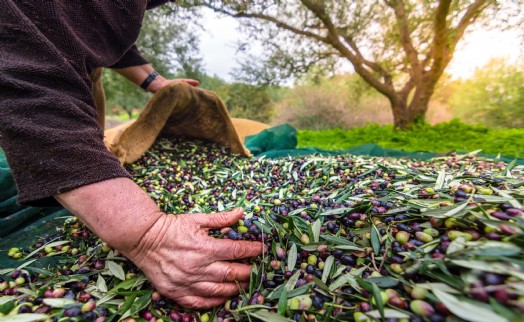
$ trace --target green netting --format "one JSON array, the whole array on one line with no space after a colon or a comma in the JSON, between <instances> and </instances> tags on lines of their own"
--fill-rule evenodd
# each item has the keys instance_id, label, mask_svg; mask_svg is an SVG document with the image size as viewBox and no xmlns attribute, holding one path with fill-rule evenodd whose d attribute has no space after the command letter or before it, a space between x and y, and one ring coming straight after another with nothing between
<instances>
[{"instance_id":1,"label":"green netting","mask_svg":"<svg viewBox=\"0 0 524 322\"><path fill-rule=\"evenodd\" d=\"M4 153L0 148L0 268L13 267L19 266L20 262L8 258L6 250L12 247L26 247L37 238L52 234L62 225L64 218L71 215L62 208L40 208L20 206L16 204L16 187ZM410 152L399 150L386 149L374 144L368 144L341 151L330 151L313 148L297 148L297 130L290 125L286 124L270 128L256 135L246 137L246 147L256 156L263 156L269 158L274 158L315 154L331 155L348 153L356 155L364 155L380 157L392 157L425 160L435 157L437 153L425 152ZM51 263L55 264L60 260L59 256L41 259L31 266L45 267ZM510 163L514 158L504 157L498 159ZM518 159L516 164L524 164L524 159ZM486 157L495 158L495 156L481 155Z\"/></svg>"}]
</instances>

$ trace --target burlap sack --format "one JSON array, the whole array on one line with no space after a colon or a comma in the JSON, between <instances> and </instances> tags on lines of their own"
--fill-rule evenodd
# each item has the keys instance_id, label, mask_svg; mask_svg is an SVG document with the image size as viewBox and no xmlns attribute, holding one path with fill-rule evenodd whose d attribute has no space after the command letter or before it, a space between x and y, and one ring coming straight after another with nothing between
<instances>
[{"instance_id":1,"label":"burlap sack","mask_svg":"<svg viewBox=\"0 0 524 322\"><path fill-rule=\"evenodd\" d=\"M112 129L105 130L105 143L109 150L118 157L122 164L134 163L143 153L149 149L159 135L170 137L188 137L209 140L231 148L232 152L248 157L250 153L243 144L245 136L256 134L270 127L265 124L251 120L231 118L224 104L214 92L209 91L180 82L171 84L161 89L153 96L137 119Z\"/></svg>"}]
</instances>

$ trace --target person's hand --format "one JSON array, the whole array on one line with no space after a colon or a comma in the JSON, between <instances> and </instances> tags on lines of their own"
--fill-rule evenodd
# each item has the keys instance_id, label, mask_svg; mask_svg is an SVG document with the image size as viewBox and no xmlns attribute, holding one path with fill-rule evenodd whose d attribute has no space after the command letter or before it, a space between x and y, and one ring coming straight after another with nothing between
<instances>
[{"instance_id":1,"label":"person's hand","mask_svg":"<svg viewBox=\"0 0 524 322\"><path fill-rule=\"evenodd\" d=\"M243 213L242 209L236 209L230 212L210 214L168 215L159 217L158 219L140 241L136 248L125 255L137 265L146 275L157 290L165 296L188 308L209 308L222 304L230 297L239 293L239 288L248 286L251 269L251 265L236 263L228 261L257 256L262 253L263 244L258 242L242 241L235 241L228 239L216 239L208 235L209 229L217 229L232 225L240 219Z\"/></svg>"},{"instance_id":2,"label":"person's hand","mask_svg":"<svg viewBox=\"0 0 524 322\"><path fill-rule=\"evenodd\" d=\"M147 90L148 92L155 93L166 85L179 82L183 82L195 87L200 85L200 82L197 80L184 78L174 79L167 79L159 75L148 87Z\"/></svg>"},{"instance_id":3,"label":"person's hand","mask_svg":"<svg viewBox=\"0 0 524 322\"><path fill-rule=\"evenodd\" d=\"M216 214L167 215L161 212L149 196L129 178L114 178L79 187L70 191L56 195L55 198L67 209L81 220L97 235L114 248L120 251L140 268L160 293L186 307L195 308L208 308L222 304L231 296L239 293L239 287L247 286L252 266L228 261L257 256L262 252L263 243L222 239L218 239L208 236L208 230L234 225L242 216L242 209Z\"/></svg>"},{"instance_id":4,"label":"person's hand","mask_svg":"<svg viewBox=\"0 0 524 322\"><path fill-rule=\"evenodd\" d=\"M134 66L114 69L115 71L123 76L138 86L140 86L144 81L154 70L153 66L149 64L143 64L145 65ZM146 90L147 92L156 93L158 90L167 85L174 82L184 82L192 86L197 86L201 83L197 80L185 78L173 79L166 79L160 74L147 86Z\"/></svg>"}]
</instances>

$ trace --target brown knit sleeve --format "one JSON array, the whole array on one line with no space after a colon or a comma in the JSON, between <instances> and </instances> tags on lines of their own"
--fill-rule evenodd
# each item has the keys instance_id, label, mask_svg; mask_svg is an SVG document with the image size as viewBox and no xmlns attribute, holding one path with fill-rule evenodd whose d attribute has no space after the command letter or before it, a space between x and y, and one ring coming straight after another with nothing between
<instances>
[{"instance_id":1,"label":"brown knit sleeve","mask_svg":"<svg viewBox=\"0 0 524 322\"><path fill-rule=\"evenodd\" d=\"M17 13L13 6L0 13L0 36L0 145L4 150L13 173L18 190L18 203L39 206L56 204L52 196L86 185L118 177L129 177L116 158L108 152L103 143L103 131L96 121L96 111L91 93L91 84L88 76L82 73L83 69L69 60L51 43L46 40L32 24L24 22L25 17Z\"/></svg>"},{"instance_id":2,"label":"brown knit sleeve","mask_svg":"<svg viewBox=\"0 0 524 322\"><path fill-rule=\"evenodd\" d=\"M108 67L111 68L123 68L142 65L148 64L149 62L142 57L136 45L133 45L124 55L118 62Z\"/></svg>"}]
</instances>

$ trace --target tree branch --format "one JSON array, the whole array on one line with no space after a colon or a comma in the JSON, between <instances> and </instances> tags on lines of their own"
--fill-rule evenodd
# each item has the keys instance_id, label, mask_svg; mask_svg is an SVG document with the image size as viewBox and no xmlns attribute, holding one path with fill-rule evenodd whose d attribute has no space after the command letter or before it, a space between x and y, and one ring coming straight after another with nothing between
<instances>
[{"instance_id":1,"label":"tree branch","mask_svg":"<svg viewBox=\"0 0 524 322\"><path fill-rule=\"evenodd\" d=\"M392 82L392 78L387 74L384 78L384 83L380 82L371 72L364 67L365 63L358 55L352 52L340 42L340 35L327 13L326 13L323 1L317 0L300 0L304 5L322 21L328 32L328 36L327 37L328 43L340 52L342 56L346 57L352 64L358 74L367 82L381 93L391 99L396 99L396 97Z\"/></svg>"},{"instance_id":2,"label":"tree branch","mask_svg":"<svg viewBox=\"0 0 524 322\"><path fill-rule=\"evenodd\" d=\"M411 38L411 33L408 22L408 17L406 13L405 6L403 0L389 1L385 0L386 4L391 7L394 11L397 23L401 44L403 48L409 63L413 71L413 76L418 80L421 78L423 70L421 66L420 62L418 58L418 51L414 48L412 39Z\"/></svg>"},{"instance_id":3,"label":"tree branch","mask_svg":"<svg viewBox=\"0 0 524 322\"><path fill-rule=\"evenodd\" d=\"M488 0L478 0L471 4L468 8L455 29L452 37L450 41L451 47L454 48L457 44L464 34L468 26L475 22L475 20L479 17L483 10L487 8L493 2Z\"/></svg>"},{"instance_id":4,"label":"tree branch","mask_svg":"<svg viewBox=\"0 0 524 322\"><path fill-rule=\"evenodd\" d=\"M341 36L344 40L351 48L355 53L355 55L359 57L366 66L367 66L384 77L388 74L378 63L365 59L356 44L351 38L346 35L341 35Z\"/></svg>"},{"instance_id":5,"label":"tree branch","mask_svg":"<svg viewBox=\"0 0 524 322\"><path fill-rule=\"evenodd\" d=\"M296 34L302 35L320 41L324 43L329 44L327 37L322 36L308 31L299 29L284 22L274 17L259 13L249 13L243 12L233 13L226 10L220 9L208 4L203 4L212 10L232 17L239 18L254 18L262 20L273 23L278 27L285 29L292 32Z\"/></svg>"},{"instance_id":6,"label":"tree branch","mask_svg":"<svg viewBox=\"0 0 524 322\"><path fill-rule=\"evenodd\" d=\"M434 36L432 44L431 53L432 64L430 73L428 76L431 80L436 82L446 67L446 63L449 53L449 46L448 39L449 31L447 25L447 18L450 8L451 0L440 0L435 14L434 23Z\"/></svg>"}]
</instances>

